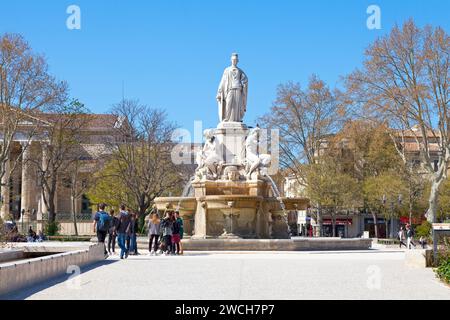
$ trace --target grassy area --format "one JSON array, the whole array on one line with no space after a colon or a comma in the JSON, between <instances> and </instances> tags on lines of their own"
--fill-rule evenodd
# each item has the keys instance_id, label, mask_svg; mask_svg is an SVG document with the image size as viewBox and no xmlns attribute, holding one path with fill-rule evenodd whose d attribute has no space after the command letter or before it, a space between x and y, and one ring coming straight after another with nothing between
<instances>
[{"instance_id":1,"label":"grassy area","mask_svg":"<svg viewBox=\"0 0 450 320\"><path fill-rule=\"evenodd\" d=\"M93 237L91 236L68 236L58 235L56 236L49 236L46 238L50 241L59 241L68 242L72 241L76 242L91 241L89 240Z\"/></svg>"}]
</instances>

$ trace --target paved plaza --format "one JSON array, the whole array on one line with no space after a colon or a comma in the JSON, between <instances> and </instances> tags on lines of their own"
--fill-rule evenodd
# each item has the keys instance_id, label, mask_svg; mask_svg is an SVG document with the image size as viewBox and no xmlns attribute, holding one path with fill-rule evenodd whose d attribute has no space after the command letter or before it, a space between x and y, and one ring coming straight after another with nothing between
<instances>
[{"instance_id":1,"label":"paved plaza","mask_svg":"<svg viewBox=\"0 0 450 320\"><path fill-rule=\"evenodd\" d=\"M57 278L21 291L5 298L12 299L199 299L377 299L450 299L450 288L437 280L432 269L412 268L404 265L404 251L389 249L381 250L334 252L251 252L243 253L195 252L187 253L183 256L130 256L128 260L120 260L116 255L102 262L82 270L80 278L68 279L69 275Z\"/></svg>"}]
</instances>

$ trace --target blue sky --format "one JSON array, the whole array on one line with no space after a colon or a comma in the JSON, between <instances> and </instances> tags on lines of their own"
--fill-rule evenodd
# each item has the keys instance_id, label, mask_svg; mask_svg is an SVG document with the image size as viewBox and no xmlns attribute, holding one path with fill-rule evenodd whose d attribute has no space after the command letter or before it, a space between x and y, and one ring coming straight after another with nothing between
<instances>
[{"instance_id":1,"label":"blue sky","mask_svg":"<svg viewBox=\"0 0 450 320\"><path fill-rule=\"evenodd\" d=\"M247 74L250 82L248 108L245 123L254 125L257 117L268 111L275 97L277 85L290 80L306 85L309 76L314 72L332 86L339 85L340 76L345 75L361 64L364 50L375 38L388 32L394 24L401 24L411 16L421 27L425 24L440 25L448 32L450 28L450 0L412 0L380 1L350 0L332 1L318 0L312 1L254 0L240 1L184 0L115 1L97 0L40 0L0 0L0 32L15 32L23 34L35 51L46 55L52 74L69 82L72 97L80 99L92 112L106 113L111 105L121 99L124 81L126 98L138 98L149 106L167 109L170 118L192 132L194 120L203 120L203 128L216 126L218 120L215 96L223 69L229 65L230 54L237 51L240 55L240 66ZM382 30L370 30L366 27L367 7L376 3L381 9ZM81 30L66 29L67 7L72 4L78 5L81 10Z\"/></svg>"}]
</instances>

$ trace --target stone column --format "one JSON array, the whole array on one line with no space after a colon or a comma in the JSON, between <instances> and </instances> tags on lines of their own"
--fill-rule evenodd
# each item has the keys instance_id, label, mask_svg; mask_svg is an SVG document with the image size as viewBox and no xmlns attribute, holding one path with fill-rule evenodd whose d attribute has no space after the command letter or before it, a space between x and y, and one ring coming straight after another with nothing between
<instances>
[{"instance_id":1,"label":"stone column","mask_svg":"<svg viewBox=\"0 0 450 320\"><path fill-rule=\"evenodd\" d=\"M199 200L197 202L197 207L195 215L195 219L194 234L191 239L204 239L207 237L206 234L206 202Z\"/></svg>"},{"instance_id":2,"label":"stone column","mask_svg":"<svg viewBox=\"0 0 450 320\"><path fill-rule=\"evenodd\" d=\"M39 221L43 219L43 215L47 215L48 213L48 209L46 204L45 203L44 198L47 194L43 186L42 176L41 178L40 176L41 182L40 180L41 187L40 185L41 190L40 209L38 212L37 219ZM48 153L48 145L45 143L41 143L42 153L42 169L44 173L47 169Z\"/></svg>"},{"instance_id":3,"label":"stone column","mask_svg":"<svg viewBox=\"0 0 450 320\"><path fill-rule=\"evenodd\" d=\"M28 222L30 221L31 203L31 197L33 192L32 187L32 174L30 169L32 164L28 161L30 160L31 142L28 146L27 143L21 143L24 149L22 155L22 174L21 178L22 182L21 191L21 212L24 212L23 221Z\"/></svg>"},{"instance_id":4,"label":"stone column","mask_svg":"<svg viewBox=\"0 0 450 320\"><path fill-rule=\"evenodd\" d=\"M8 159L5 163L5 173L3 177L2 176L1 187L1 197L2 201L1 208L1 218L6 221L9 217L10 213L10 160L8 157Z\"/></svg>"}]
</instances>

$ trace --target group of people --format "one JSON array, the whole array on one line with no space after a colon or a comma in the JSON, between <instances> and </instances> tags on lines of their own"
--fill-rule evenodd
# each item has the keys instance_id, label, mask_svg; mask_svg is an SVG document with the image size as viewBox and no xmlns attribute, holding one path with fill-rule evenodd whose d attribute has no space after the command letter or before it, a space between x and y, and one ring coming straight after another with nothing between
<instances>
[{"instance_id":1,"label":"group of people","mask_svg":"<svg viewBox=\"0 0 450 320\"><path fill-rule=\"evenodd\" d=\"M36 233L32 228L32 226L29 226L29 228L27 238L27 242L42 242L47 239L45 237L45 236L42 231L43 230L39 230L37 234Z\"/></svg>"},{"instance_id":2,"label":"group of people","mask_svg":"<svg viewBox=\"0 0 450 320\"><path fill-rule=\"evenodd\" d=\"M120 259L127 259L129 255L138 255L137 239L138 229L138 214L127 210L125 205L120 205L120 210L117 217L113 209L106 213L106 204L100 204L98 212L95 214L93 226L98 238L98 242L105 243L108 238L104 251L105 257L115 254L116 238L120 251ZM152 213L148 222L149 252L150 255L156 255L160 254L167 255L178 255L183 253L181 241L184 232L183 227L183 221L178 212L167 212L162 220L157 213Z\"/></svg>"},{"instance_id":3,"label":"group of people","mask_svg":"<svg viewBox=\"0 0 450 320\"><path fill-rule=\"evenodd\" d=\"M405 229L401 226L399 231L398 232L398 238L400 242L399 246L400 246L401 249L403 244L407 249L411 249L411 245L415 247L416 249L416 245L414 242L414 231L410 224L406 224ZM427 245L426 238L424 237L420 237L419 242L419 243L423 249L425 249ZM405 238L406 240L406 245L404 242Z\"/></svg>"}]
</instances>

